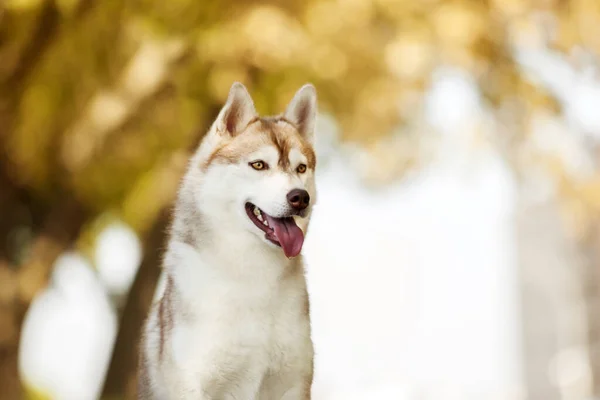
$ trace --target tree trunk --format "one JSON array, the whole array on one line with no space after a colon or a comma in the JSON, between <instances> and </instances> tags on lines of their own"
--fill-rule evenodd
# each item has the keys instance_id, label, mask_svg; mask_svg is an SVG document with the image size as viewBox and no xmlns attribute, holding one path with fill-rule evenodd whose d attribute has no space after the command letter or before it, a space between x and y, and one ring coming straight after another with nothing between
<instances>
[{"instance_id":1,"label":"tree trunk","mask_svg":"<svg viewBox=\"0 0 600 400\"><path fill-rule=\"evenodd\" d=\"M164 249L166 228L169 220L168 212L164 212L154 225L148 237L145 241L144 258L128 296L121 318L119 330L112 357L107 375L102 398L121 398L136 399L136 379L139 341L142 326L150 307L156 286L161 272L160 261Z\"/></svg>"}]
</instances>

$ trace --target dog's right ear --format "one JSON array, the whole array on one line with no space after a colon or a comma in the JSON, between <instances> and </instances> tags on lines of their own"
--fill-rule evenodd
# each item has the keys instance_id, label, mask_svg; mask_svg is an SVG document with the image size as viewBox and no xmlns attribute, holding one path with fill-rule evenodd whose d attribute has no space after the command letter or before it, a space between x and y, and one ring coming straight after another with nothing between
<instances>
[{"instance_id":1,"label":"dog's right ear","mask_svg":"<svg viewBox=\"0 0 600 400\"><path fill-rule=\"evenodd\" d=\"M252 99L246 88L242 83L234 82L229 92L228 98L225 104L221 110L217 118L216 123L217 132L234 136L238 134L254 119L258 116Z\"/></svg>"}]
</instances>

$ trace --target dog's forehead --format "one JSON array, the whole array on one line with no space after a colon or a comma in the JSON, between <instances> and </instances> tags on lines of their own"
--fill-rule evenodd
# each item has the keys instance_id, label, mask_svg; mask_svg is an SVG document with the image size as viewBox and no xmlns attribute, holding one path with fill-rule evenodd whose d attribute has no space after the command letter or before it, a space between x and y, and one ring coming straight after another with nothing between
<instances>
[{"instance_id":1,"label":"dog's forehead","mask_svg":"<svg viewBox=\"0 0 600 400\"><path fill-rule=\"evenodd\" d=\"M276 159L279 167L283 169L293 168L300 163L306 163L309 168L314 168L316 163L315 153L311 145L301 137L294 125L282 118L273 117L269 118L258 118L250 123L243 132L233 138L224 139L204 163L204 169L214 162L236 164L249 157L259 156L263 154L270 159Z\"/></svg>"},{"instance_id":2,"label":"dog's forehead","mask_svg":"<svg viewBox=\"0 0 600 400\"><path fill-rule=\"evenodd\" d=\"M301 163L307 163L308 161L308 157L306 157L306 155L301 152L299 148L294 147L290 149L288 156L289 161L291 165L297 165Z\"/></svg>"},{"instance_id":3,"label":"dog's forehead","mask_svg":"<svg viewBox=\"0 0 600 400\"><path fill-rule=\"evenodd\" d=\"M300 135L294 125L282 118L264 118L257 122L254 127L257 131L258 135L262 137L277 149L278 155L279 165L284 168L288 168L290 164L307 163L310 168L314 168L315 162L315 156L312 148Z\"/></svg>"}]
</instances>

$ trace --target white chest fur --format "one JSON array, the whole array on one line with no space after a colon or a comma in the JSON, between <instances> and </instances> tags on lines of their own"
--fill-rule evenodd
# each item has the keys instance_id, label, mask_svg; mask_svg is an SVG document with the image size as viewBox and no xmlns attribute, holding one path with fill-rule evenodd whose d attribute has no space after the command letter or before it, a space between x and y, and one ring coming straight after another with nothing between
<instances>
[{"instance_id":1,"label":"white chest fur","mask_svg":"<svg viewBox=\"0 0 600 400\"><path fill-rule=\"evenodd\" d=\"M249 256L243 252L228 255L209 253L201 254L183 243L174 243L167 254L165 262L179 296L174 323L165 343L166 355L164 365L166 382L180 397L182 389L185 393L206 392L212 398L229 395L233 398L254 399L278 399L312 373L312 360L313 354L308 313L308 298L301 262L282 264L281 259L266 252ZM277 377L275 385L269 385L269 377ZM215 264L219 260L225 265Z\"/></svg>"}]
</instances>

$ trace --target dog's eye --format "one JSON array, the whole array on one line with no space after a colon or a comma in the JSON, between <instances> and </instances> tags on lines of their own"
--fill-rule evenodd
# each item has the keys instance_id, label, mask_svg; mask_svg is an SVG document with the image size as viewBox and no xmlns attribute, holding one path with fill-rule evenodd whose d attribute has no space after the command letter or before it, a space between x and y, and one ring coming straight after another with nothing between
<instances>
[{"instance_id":1,"label":"dog's eye","mask_svg":"<svg viewBox=\"0 0 600 400\"><path fill-rule=\"evenodd\" d=\"M250 162L250 166L256 170L262 170L267 169L267 165L265 162L261 161L256 161L251 163Z\"/></svg>"},{"instance_id":2,"label":"dog's eye","mask_svg":"<svg viewBox=\"0 0 600 400\"><path fill-rule=\"evenodd\" d=\"M301 174L305 173L307 168L305 164L300 164L297 168L297 172Z\"/></svg>"}]
</instances>

